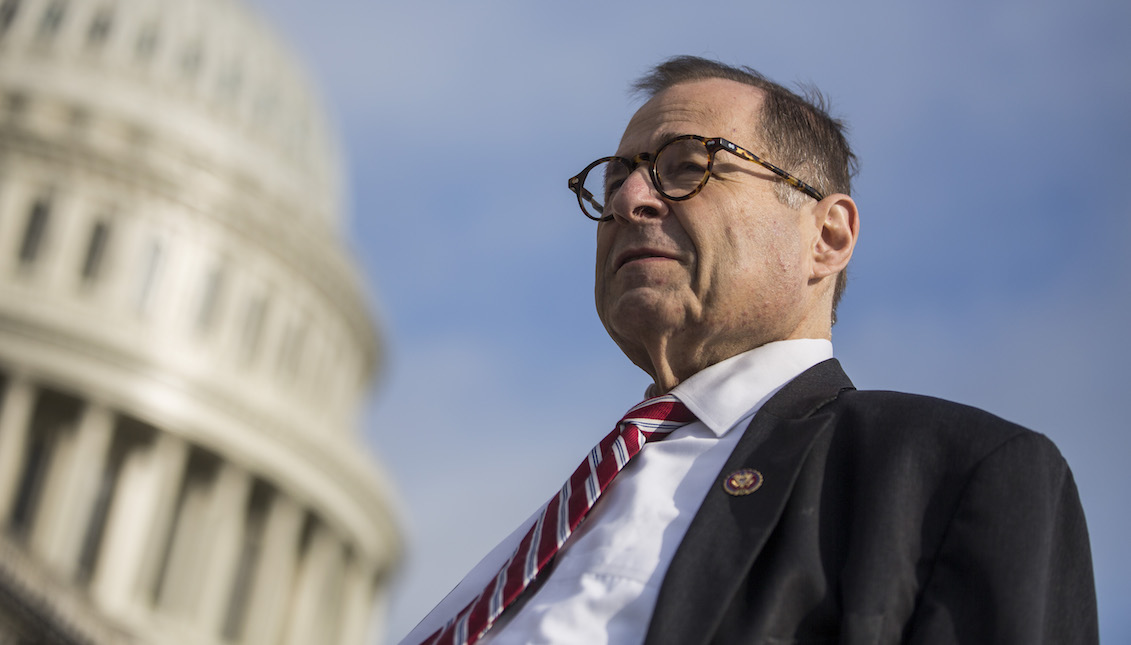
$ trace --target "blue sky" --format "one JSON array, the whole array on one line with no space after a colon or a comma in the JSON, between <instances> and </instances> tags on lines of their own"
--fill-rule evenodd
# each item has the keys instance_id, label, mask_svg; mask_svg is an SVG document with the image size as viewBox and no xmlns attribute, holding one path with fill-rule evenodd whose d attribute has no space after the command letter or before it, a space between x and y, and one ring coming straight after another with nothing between
<instances>
[{"instance_id":1,"label":"blue sky","mask_svg":"<svg viewBox=\"0 0 1131 645\"><path fill-rule=\"evenodd\" d=\"M1125 194L1131 171L1131 5L1117 1L896 3L798 2L399 2L253 0L307 64L339 126L349 171L350 243L368 280L387 355L362 432L397 486L409 555L393 593L387 638L395 643L494 544L554 492L583 454L642 393L647 380L606 337L592 309L593 226L577 209L565 181L595 157L610 154L637 103L626 92L628 83L664 57L687 53L753 66L779 81L813 83L829 96L862 162L855 193L863 230L834 338L835 349L857 386L926 393L973 404L1047 434L1059 445L1075 472L1091 530L1104 641L1131 642L1131 560L1124 549L1131 522L1125 497L1131 486L1131 436L1123 409L1131 347L1125 328L1131 317L1131 208Z\"/></svg>"}]
</instances>

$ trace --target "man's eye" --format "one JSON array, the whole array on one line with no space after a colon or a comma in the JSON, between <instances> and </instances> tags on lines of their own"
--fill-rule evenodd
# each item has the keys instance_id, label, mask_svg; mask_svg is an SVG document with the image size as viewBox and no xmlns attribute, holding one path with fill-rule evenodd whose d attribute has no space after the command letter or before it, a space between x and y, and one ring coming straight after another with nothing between
<instances>
[{"instance_id":1,"label":"man's eye","mask_svg":"<svg viewBox=\"0 0 1131 645\"><path fill-rule=\"evenodd\" d=\"M696 156L670 158L656 169L662 181L679 183L688 182L697 182L703 178L707 171L707 159Z\"/></svg>"}]
</instances>

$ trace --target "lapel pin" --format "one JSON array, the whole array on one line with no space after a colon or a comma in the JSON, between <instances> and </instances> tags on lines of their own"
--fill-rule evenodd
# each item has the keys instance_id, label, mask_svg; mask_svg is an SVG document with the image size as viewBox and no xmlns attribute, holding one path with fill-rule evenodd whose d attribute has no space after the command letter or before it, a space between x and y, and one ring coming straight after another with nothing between
<instances>
[{"instance_id":1,"label":"lapel pin","mask_svg":"<svg viewBox=\"0 0 1131 645\"><path fill-rule=\"evenodd\" d=\"M732 473L724 480L723 485L724 490L729 494L735 496L742 496L747 495L759 489L764 481L764 477L758 470L746 468L738 470Z\"/></svg>"}]
</instances>

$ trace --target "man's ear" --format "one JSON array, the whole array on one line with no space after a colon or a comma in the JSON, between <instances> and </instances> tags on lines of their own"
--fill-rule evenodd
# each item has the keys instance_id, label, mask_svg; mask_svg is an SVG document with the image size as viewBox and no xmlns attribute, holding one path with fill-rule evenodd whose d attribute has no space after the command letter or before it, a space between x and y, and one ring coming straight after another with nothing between
<instances>
[{"instance_id":1,"label":"man's ear","mask_svg":"<svg viewBox=\"0 0 1131 645\"><path fill-rule=\"evenodd\" d=\"M816 280L839 273L846 267L852 255L859 231L859 220L856 204L850 196L838 193L827 196L814 206L814 217L818 235L815 240L812 255L811 279Z\"/></svg>"}]
</instances>

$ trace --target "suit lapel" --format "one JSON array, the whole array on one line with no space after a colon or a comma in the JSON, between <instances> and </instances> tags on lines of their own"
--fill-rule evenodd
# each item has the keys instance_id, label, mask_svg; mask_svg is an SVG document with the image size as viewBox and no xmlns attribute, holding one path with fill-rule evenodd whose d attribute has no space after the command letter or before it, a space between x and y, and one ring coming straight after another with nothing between
<instances>
[{"instance_id":1,"label":"suit lapel","mask_svg":"<svg viewBox=\"0 0 1131 645\"><path fill-rule=\"evenodd\" d=\"M724 612L777 523L788 500L801 467L815 442L831 424L831 416L816 414L820 407L836 398L840 391L853 387L835 358L808 369L780 390L756 414L712 486L683 539L664 579L645 641L645 645L705 643L716 630ZM722 484L731 473L746 468L758 470L764 478L761 487L747 495L726 494Z\"/></svg>"}]
</instances>

